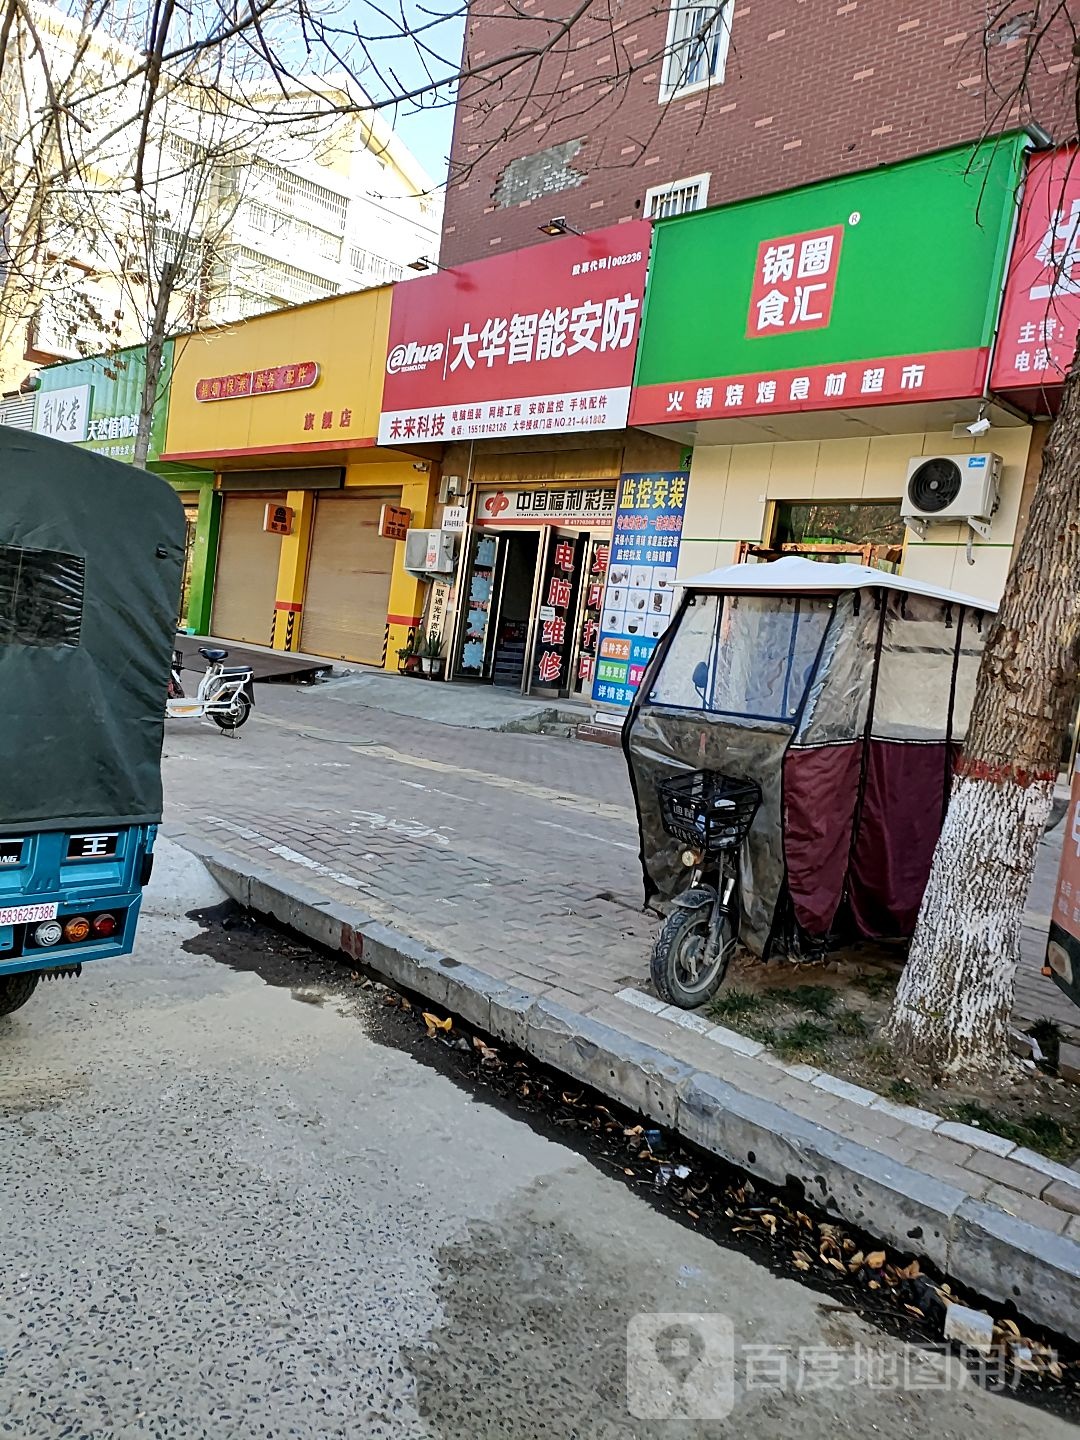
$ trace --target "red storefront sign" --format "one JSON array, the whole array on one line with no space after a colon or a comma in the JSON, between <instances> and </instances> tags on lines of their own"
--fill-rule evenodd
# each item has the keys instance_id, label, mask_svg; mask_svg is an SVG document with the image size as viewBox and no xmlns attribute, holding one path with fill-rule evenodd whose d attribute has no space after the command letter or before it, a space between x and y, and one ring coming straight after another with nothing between
<instances>
[{"instance_id":1,"label":"red storefront sign","mask_svg":"<svg viewBox=\"0 0 1080 1440\"><path fill-rule=\"evenodd\" d=\"M319 378L319 368L316 362L303 362L298 364L277 366L223 376L203 378L196 381L195 396L198 401L205 402L244 398L252 396L306 389L312 387Z\"/></svg>"},{"instance_id":2,"label":"red storefront sign","mask_svg":"<svg viewBox=\"0 0 1080 1440\"><path fill-rule=\"evenodd\" d=\"M989 352L981 347L968 350L940 352L763 372L674 385L639 386L634 395L635 423L668 423L684 418L699 419L805 411L952 398L980 392Z\"/></svg>"},{"instance_id":3,"label":"red storefront sign","mask_svg":"<svg viewBox=\"0 0 1080 1440\"><path fill-rule=\"evenodd\" d=\"M1038 393L1043 387L1060 388L1075 352L1080 315L1080 155L1075 146L1030 157L1018 225L1006 286L990 383L992 390L1004 392L1032 391L1031 401L1039 408Z\"/></svg>"},{"instance_id":4,"label":"red storefront sign","mask_svg":"<svg viewBox=\"0 0 1080 1440\"><path fill-rule=\"evenodd\" d=\"M760 242L749 311L747 334L751 337L826 327L830 320L844 227L839 225L821 230Z\"/></svg>"},{"instance_id":5,"label":"red storefront sign","mask_svg":"<svg viewBox=\"0 0 1080 1440\"><path fill-rule=\"evenodd\" d=\"M651 236L650 223L642 221L552 241L394 286L379 436L380 445L410 440L438 440L620 428L626 425Z\"/></svg>"}]
</instances>

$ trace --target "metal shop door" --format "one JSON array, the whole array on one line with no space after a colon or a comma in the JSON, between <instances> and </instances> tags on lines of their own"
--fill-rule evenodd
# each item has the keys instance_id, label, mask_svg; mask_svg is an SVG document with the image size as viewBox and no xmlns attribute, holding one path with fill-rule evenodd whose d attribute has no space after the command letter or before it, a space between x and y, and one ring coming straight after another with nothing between
<instances>
[{"instance_id":1,"label":"metal shop door","mask_svg":"<svg viewBox=\"0 0 1080 1440\"><path fill-rule=\"evenodd\" d=\"M401 491L376 495L320 494L316 502L299 647L306 653L379 665L383 663L387 613L396 542L378 535L380 511L383 503L400 503Z\"/></svg>"},{"instance_id":2,"label":"metal shop door","mask_svg":"<svg viewBox=\"0 0 1080 1440\"><path fill-rule=\"evenodd\" d=\"M281 537L263 530L265 508L268 501L285 504L286 494L276 495L226 495L223 500L214 588L211 629L215 636L267 646L272 645L274 613Z\"/></svg>"}]
</instances>

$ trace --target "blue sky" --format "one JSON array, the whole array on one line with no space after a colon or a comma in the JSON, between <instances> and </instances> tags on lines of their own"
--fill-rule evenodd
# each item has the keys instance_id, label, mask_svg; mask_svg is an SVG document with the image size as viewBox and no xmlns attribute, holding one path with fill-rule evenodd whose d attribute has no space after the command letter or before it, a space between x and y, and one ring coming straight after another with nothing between
<instances>
[{"instance_id":1,"label":"blue sky","mask_svg":"<svg viewBox=\"0 0 1080 1440\"><path fill-rule=\"evenodd\" d=\"M346 13L368 44L375 72L359 76L372 99L378 101L428 83L428 72L437 82L455 74L459 66L464 22L464 5L458 0L386 0L377 8L368 0L349 0ZM382 112L437 183L445 179L453 119L453 91L443 83L437 91L392 109Z\"/></svg>"}]
</instances>

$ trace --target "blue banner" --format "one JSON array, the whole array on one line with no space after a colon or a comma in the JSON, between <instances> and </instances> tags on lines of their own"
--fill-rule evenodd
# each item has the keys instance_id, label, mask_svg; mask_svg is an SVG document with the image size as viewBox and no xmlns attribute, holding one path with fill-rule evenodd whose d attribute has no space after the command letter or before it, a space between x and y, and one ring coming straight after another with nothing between
<instances>
[{"instance_id":1,"label":"blue banner","mask_svg":"<svg viewBox=\"0 0 1080 1440\"><path fill-rule=\"evenodd\" d=\"M628 707L655 646L670 622L689 478L689 471L627 473L621 479L600 624L600 636L592 696L596 703Z\"/></svg>"}]
</instances>

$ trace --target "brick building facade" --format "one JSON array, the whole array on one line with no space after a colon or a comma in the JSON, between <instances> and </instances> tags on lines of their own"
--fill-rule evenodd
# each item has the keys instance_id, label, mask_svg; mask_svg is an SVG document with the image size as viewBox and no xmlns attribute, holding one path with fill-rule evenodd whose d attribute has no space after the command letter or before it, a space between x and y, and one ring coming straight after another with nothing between
<instances>
[{"instance_id":1,"label":"brick building facade","mask_svg":"<svg viewBox=\"0 0 1080 1440\"><path fill-rule=\"evenodd\" d=\"M995 5L989 33L985 0L729 0L712 5L701 0L627 0L624 6L593 5L562 34L576 0L478 0L470 9L464 64L478 74L464 83L456 114L441 260L450 265L541 241L537 226L557 214L581 230L738 200L944 148L1032 120L1061 140L1075 80L1071 33L1064 21L1039 41L1039 59L1022 97L1016 90L1030 40L1024 17L1031 7ZM547 45L543 58L516 64L502 58Z\"/></svg>"}]
</instances>

